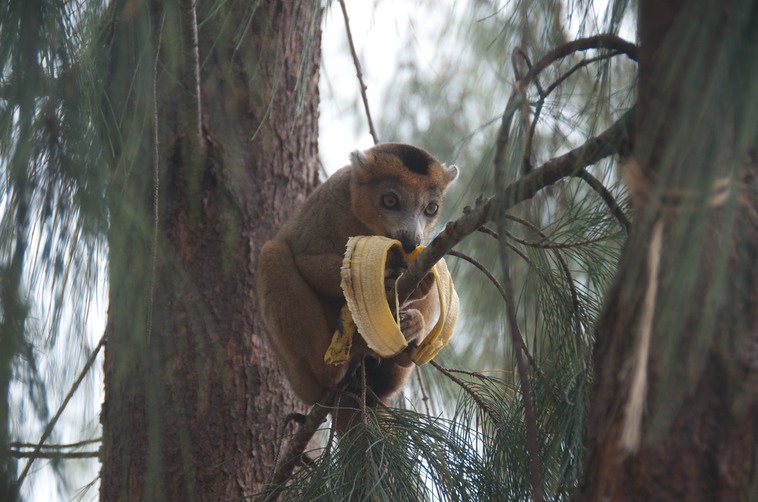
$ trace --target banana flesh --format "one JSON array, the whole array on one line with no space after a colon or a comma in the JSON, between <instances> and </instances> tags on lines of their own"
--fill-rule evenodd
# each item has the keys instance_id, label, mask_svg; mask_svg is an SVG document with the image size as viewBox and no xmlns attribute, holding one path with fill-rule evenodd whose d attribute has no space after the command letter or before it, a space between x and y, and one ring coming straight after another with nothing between
<instances>
[{"instance_id":1,"label":"banana flesh","mask_svg":"<svg viewBox=\"0 0 758 502\"><path fill-rule=\"evenodd\" d=\"M389 253L399 253L406 263L413 261L423 248L419 248L406 255L399 241L379 236L356 236L349 239L343 261L341 273L341 284L347 303L340 313L339 326L325 355L325 362L332 364L339 364L348 360L352 338L356 328L371 349L380 357L387 358L394 356L406 349L408 345L397 320L392 314L385 293L385 269ZM452 335L458 314L459 302L452 280L444 260L439 260L432 269L438 291L440 316L432 330L410 354L413 361L420 365L430 361L447 343Z\"/></svg>"},{"instance_id":2,"label":"banana flesh","mask_svg":"<svg viewBox=\"0 0 758 502\"><path fill-rule=\"evenodd\" d=\"M356 326L347 305L341 308L337 329L333 335L331 343L326 352L323 360L328 364L337 365L348 361L353 337L356 331Z\"/></svg>"}]
</instances>

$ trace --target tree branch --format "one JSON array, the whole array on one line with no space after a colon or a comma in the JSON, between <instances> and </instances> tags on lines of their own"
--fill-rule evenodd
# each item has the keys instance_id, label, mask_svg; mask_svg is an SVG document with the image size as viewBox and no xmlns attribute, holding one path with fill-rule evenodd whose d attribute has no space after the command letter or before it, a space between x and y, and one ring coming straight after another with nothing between
<instances>
[{"instance_id":1,"label":"tree branch","mask_svg":"<svg viewBox=\"0 0 758 502\"><path fill-rule=\"evenodd\" d=\"M379 143L378 135L375 130L370 111L366 92L367 87L364 81L361 67L354 44L349 23L349 20L344 0L339 1L343 14L349 44L355 67L358 80L359 80L360 90L365 110L369 128L369 131L375 144Z\"/></svg>"},{"instance_id":2,"label":"tree branch","mask_svg":"<svg viewBox=\"0 0 758 502\"><path fill-rule=\"evenodd\" d=\"M474 266L483 273L496 288L505 302L508 302L508 296L503 286L485 266L473 258L463 253L452 250L448 253L451 256L455 256L468 262ZM516 335L521 338L516 345L523 348L526 355L535 370L539 371L535 361L531 354L528 351L525 343L519 331Z\"/></svg>"},{"instance_id":3,"label":"tree branch","mask_svg":"<svg viewBox=\"0 0 758 502\"><path fill-rule=\"evenodd\" d=\"M609 49L626 55L632 60L637 61L638 47L633 43L611 34L602 34L585 38L569 42L558 47L548 53L531 67L523 79L527 84L552 63L569 55L575 52L581 52L593 49Z\"/></svg>"},{"instance_id":4,"label":"tree branch","mask_svg":"<svg viewBox=\"0 0 758 502\"><path fill-rule=\"evenodd\" d=\"M598 193L616 218L623 227L628 235L631 229L631 223L626 215L618 204L613 196L610 192L598 179L593 176L585 169L580 169L575 175L584 181Z\"/></svg>"},{"instance_id":5,"label":"tree branch","mask_svg":"<svg viewBox=\"0 0 758 502\"><path fill-rule=\"evenodd\" d=\"M521 391L524 404L524 417L526 428L526 444L530 459L529 468L535 502L542 502L544 498L544 492L543 479L539 457L537 434L536 414L529 377L529 370L524 356L528 353L526 344L518 324L516 307L509 267L506 260L508 249L505 245L504 239L499 239L503 264L503 287L508 325L515 351L516 362L521 383Z\"/></svg>"},{"instance_id":6,"label":"tree branch","mask_svg":"<svg viewBox=\"0 0 758 502\"><path fill-rule=\"evenodd\" d=\"M24 451L12 449L9 452L9 456L15 458L24 458L35 459L39 458L52 459L72 459L95 458L100 458L100 451L69 452L51 451Z\"/></svg>"},{"instance_id":7,"label":"tree branch","mask_svg":"<svg viewBox=\"0 0 758 502\"><path fill-rule=\"evenodd\" d=\"M500 132L497 139L494 160L494 164L497 168L502 165L503 158L510 134L511 120L517 108L525 106L526 90L530 83L535 80L541 72L551 64L573 53L594 49L609 49L626 55L636 61L638 46L615 35L605 34L579 39L565 44L551 51L532 66L528 58L518 46L512 53L512 61L516 61L517 56L523 58L526 62L529 68L523 78L514 62L514 70L516 81L502 117Z\"/></svg>"},{"instance_id":8,"label":"tree branch","mask_svg":"<svg viewBox=\"0 0 758 502\"><path fill-rule=\"evenodd\" d=\"M42 446L43 449L69 449L81 447L83 446L102 442L102 438L97 438L93 439L85 440L76 443L62 444L47 444ZM8 447L15 449L26 449L35 448L39 445L36 443L31 443L11 442Z\"/></svg>"},{"instance_id":9,"label":"tree branch","mask_svg":"<svg viewBox=\"0 0 758 502\"><path fill-rule=\"evenodd\" d=\"M586 319L586 315L582 310L575 284L567 262L565 258L558 247L545 248L551 249L560 265L566 279L571 295L572 303L575 314L575 328L577 337L580 337L582 332L581 328L582 318ZM505 218L525 226L540 235L544 239L548 238L537 226L526 220L510 215L505 215ZM516 238L514 236L510 238Z\"/></svg>"},{"instance_id":10,"label":"tree branch","mask_svg":"<svg viewBox=\"0 0 758 502\"><path fill-rule=\"evenodd\" d=\"M263 492L265 500L276 500L276 494L280 492L300 461L307 446L313 436L325 420L332 407L336 394L332 393L325 401L325 404L317 404L312 407L309 413L305 415L294 435L290 438L285 451L281 458L282 460L275 468L271 482Z\"/></svg>"},{"instance_id":11,"label":"tree branch","mask_svg":"<svg viewBox=\"0 0 758 502\"><path fill-rule=\"evenodd\" d=\"M190 163L198 162L205 150L205 145L202 129L201 87L200 72L199 47L196 8L197 0L181 0L180 5L184 62L183 75L183 98L180 112L186 117L182 126L189 142Z\"/></svg>"},{"instance_id":12,"label":"tree branch","mask_svg":"<svg viewBox=\"0 0 758 502\"><path fill-rule=\"evenodd\" d=\"M480 396L463 381L451 373L452 372L442 366L433 359L429 363L434 367L459 386L467 393L468 393L477 404L491 419L497 423L499 420L497 414L482 400Z\"/></svg>"},{"instance_id":13,"label":"tree branch","mask_svg":"<svg viewBox=\"0 0 758 502\"><path fill-rule=\"evenodd\" d=\"M503 213L515 205L532 197L541 190L608 156L625 150L630 140L630 132L633 126L634 110L633 107L606 131L565 154L550 160L508 186L498 195L485 199L478 199L474 208L469 210L459 219L448 224L398 279L397 288L401 302L405 302L423 278L439 260L464 238L492 219L492 215L498 212Z\"/></svg>"},{"instance_id":14,"label":"tree branch","mask_svg":"<svg viewBox=\"0 0 758 502\"><path fill-rule=\"evenodd\" d=\"M522 174L528 174L531 170L531 155L532 145L536 129L546 98L562 83L578 70L592 63L617 56L622 53L618 51L614 51L598 56L584 59L572 67L566 72L561 75L545 89L541 88L539 81L535 81L538 91L539 98L535 105L534 117L532 121L527 139L527 144L524 151L524 158L522 164Z\"/></svg>"},{"instance_id":15,"label":"tree branch","mask_svg":"<svg viewBox=\"0 0 758 502\"><path fill-rule=\"evenodd\" d=\"M64 399L56 413L46 427L39 441L32 452L29 455L29 459L16 484L20 486L28 473L34 460L39 457L44 443L51 433L55 425L75 392L94 363L99 352L105 342L105 335L103 335L98 344L93 351L72 387Z\"/></svg>"}]
</instances>

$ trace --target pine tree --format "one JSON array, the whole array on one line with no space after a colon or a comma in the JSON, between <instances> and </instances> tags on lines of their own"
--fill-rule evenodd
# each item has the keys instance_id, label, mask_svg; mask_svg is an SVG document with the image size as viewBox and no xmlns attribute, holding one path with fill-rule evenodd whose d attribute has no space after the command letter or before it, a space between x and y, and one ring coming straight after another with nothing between
<instances>
[{"instance_id":1,"label":"pine tree","mask_svg":"<svg viewBox=\"0 0 758 502\"><path fill-rule=\"evenodd\" d=\"M612 1L603 13L587 2L480 2L452 9L438 28L440 55L434 62L413 56L414 32L377 122L378 138L419 144L463 169L446 214L450 222L398 283L400 295L436 260L447 255L465 312L452 343L418 374L391 407L361 407L359 423L348 437L337 438L323 422L327 409L305 410L291 394L262 337L254 290L256 251L316 183L320 2L111 2L103 4L8 1L0 9L0 166L5 180L0 235L0 391L0 498L13 500L30 464L15 465L17 456L55 456L51 449L18 446L20 413L7 403L30 403L39 422L55 424L37 355L63 339L85 345L75 323L67 335L64 305L84 313L98 281L97 264L106 259L110 309L104 341L86 354L105 349L101 500L225 500L245 497L269 500L754 500L756 342L758 319L758 193L756 167L758 140L758 1ZM33 322L45 294L54 299L50 324ZM622 25L635 17L640 43L619 36ZM304 423L292 424L285 417L292 412L309 412ZM418 1L419 17L439 3ZM14 380L23 381L24 398L14 395Z\"/></svg>"}]
</instances>

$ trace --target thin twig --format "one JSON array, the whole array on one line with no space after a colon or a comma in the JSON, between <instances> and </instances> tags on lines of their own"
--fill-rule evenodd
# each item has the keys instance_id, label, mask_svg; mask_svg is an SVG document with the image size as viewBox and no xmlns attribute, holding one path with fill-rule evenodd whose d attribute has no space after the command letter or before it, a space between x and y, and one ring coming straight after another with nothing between
<instances>
[{"instance_id":1,"label":"thin twig","mask_svg":"<svg viewBox=\"0 0 758 502\"><path fill-rule=\"evenodd\" d=\"M366 377L365 356L361 361L360 370L361 368L361 400L360 404L361 418L361 424L363 428L364 438L366 442L364 450L364 483L368 486L370 482L371 464L371 457L367 434L368 428L368 417L366 401L366 396L367 386Z\"/></svg>"},{"instance_id":2,"label":"thin twig","mask_svg":"<svg viewBox=\"0 0 758 502\"><path fill-rule=\"evenodd\" d=\"M62 444L47 444L42 446L42 448L47 450L54 449L71 449L102 442L102 438L93 438L95 439L84 440L76 443ZM31 443L11 442L9 445L10 448L19 449L28 449L37 447L37 443Z\"/></svg>"},{"instance_id":3,"label":"thin twig","mask_svg":"<svg viewBox=\"0 0 758 502\"><path fill-rule=\"evenodd\" d=\"M531 121L529 133L526 139L526 144L524 150L524 156L522 162L522 174L527 174L532 170L531 157L531 152L536 129L544 103L545 95L539 80L535 76L535 85L537 88L540 99L535 108L534 115ZM527 54L519 48L519 53L526 63L529 70L533 67Z\"/></svg>"},{"instance_id":4,"label":"thin twig","mask_svg":"<svg viewBox=\"0 0 758 502\"><path fill-rule=\"evenodd\" d=\"M370 133L375 144L379 143L378 135L375 130L370 111L366 92L367 88L366 84L364 83L362 71L353 40L349 23L349 20L344 0L340 0L340 5L342 10L346 28L347 35L351 52L356 70L357 77L359 81L360 89L368 123Z\"/></svg>"},{"instance_id":5,"label":"thin twig","mask_svg":"<svg viewBox=\"0 0 758 502\"><path fill-rule=\"evenodd\" d=\"M447 369L442 366L433 359L428 362L438 370L459 386L472 397L477 404L494 422L498 423L499 419L497 415L481 397L462 380L453 374Z\"/></svg>"},{"instance_id":6,"label":"thin twig","mask_svg":"<svg viewBox=\"0 0 758 502\"><path fill-rule=\"evenodd\" d=\"M571 295L573 309L575 313L575 328L577 337L581 337L582 332L581 327L582 320L587 318L583 310L579 301L578 294L573 278L565 258L556 247L552 250L561 267L567 282ZM525 226L540 235L543 239L547 239L546 234L535 225L527 220L506 213L503 217L521 224Z\"/></svg>"},{"instance_id":7,"label":"thin twig","mask_svg":"<svg viewBox=\"0 0 758 502\"><path fill-rule=\"evenodd\" d=\"M100 451L69 452L51 451L41 451L37 452L33 451L22 451L14 449L10 449L8 455L13 458L46 459L60 459L64 460L69 459L98 458L100 457Z\"/></svg>"},{"instance_id":8,"label":"thin twig","mask_svg":"<svg viewBox=\"0 0 758 502\"><path fill-rule=\"evenodd\" d=\"M45 428L39 441L30 455L28 461L17 482L17 486L21 486L30 469L33 462L38 457L45 442L51 433L58 420L75 392L94 363L98 354L105 342L105 334L103 334L76 380L67 394L56 413Z\"/></svg>"},{"instance_id":9,"label":"thin twig","mask_svg":"<svg viewBox=\"0 0 758 502\"><path fill-rule=\"evenodd\" d=\"M502 165L504 159L505 149L509 139L512 117L517 109L524 106L525 92L530 83L546 68L551 64L573 53L594 49L610 49L626 55L636 61L638 46L615 35L604 34L575 40L562 45L548 53L533 66L529 66L529 70L523 77L516 71L517 79L504 111L495 150L494 163L496 168ZM517 47L512 54L512 61L524 51Z\"/></svg>"},{"instance_id":10,"label":"thin twig","mask_svg":"<svg viewBox=\"0 0 758 502\"><path fill-rule=\"evenodd\" d=\"M330 410L335 398L334 392L323 401L325 402L314 405L288 443L286 451L282 456L283 461L276 468L270 485L266 488L265 493L267 497L274 495L282 490L286 481L291 475L295 467L302 457L303 453L314 434L325 420Z\"/></svg>"},{"instance_id":11,"label":"thin twig","mask_svg":"<svg viewBox=\"0 0 758 502\"><path fill-rule=\"evenodd\" d=\"M190 154L199 156L189 160L193 162L198 162L200 153L205 151L205 146L202 129L201 81L200 76L199 43L196 8L198 0L180 0L180 6L182 25L183 55L185 59L184 69L186 69L184 85L184 94L185 98L183 108L187 123L183 124L190 146Z\"/></svg>"},{"instance_id":12,"label":"thin twig","mask_svg":"<svg viewBox=\"0 0 758 502\"><path fill-rule=\"evenodd\" d=\"M516 47L512 55L512 63L514 67L514 71L517 80L520 79L520 72L516 71L517 67L514 61L514 56L518 56L523 59L527 66L527 68L530 72L532 69L532 65L531 61L529 57L524 50L520 47ZM538 90L540 96L547 94L549 94L544 92L540 83L535 74L534 79L534 83Z\"/></svg>"},{"instance_id":13,"label":"thin twig","mask_svg":"<svg viewBox=\"0 0 758 502\"><path fill-rule=\"evenodd\" d=\"M522 251L513 245L509 243L507 244L512 251L519 255L527 264L531 264L530 258ZM485 226L480 227L476 230L482 233L484 233L493 237L496 239L499 239L497 232Z\"/></svg>"},{"instance_id":14,"label":"thin twig","mask_svg":"<svg viewBox=\"0 0 758 502\"><path fill-rule=\"evenodd\" d=\"M584 181L598 193L616 218L623 227L628 235L631 229L631 222L618 204L613 196L607 188L598 179L593 176L585 169L581 169L575 175Z\"/></svg>"},{"instance_id":15,"label":"thin twig","mask_svg":"<svg viewBox=\"0 0 758 502\"><path fill-rule=\"evenodd\" d=\"M499 239L499 234L494 230L484 225L482 225L476 230L478 231L485 234L489 235L495 239Z\"/></svg>"},{"instance_id":16,"label":"thin twig","mask_svg":"<svg viewBox=\"0 0 758 502\"><path fill-rule=\"evenodd\" d=\"M507 247L501 245L501 257L503 261L503 289L505 296L507 318L513 343L524 405L524 414L526 429L526 445L530 456L529 469L531 477L534 500L538 502L544 501L544 490L537 438L536 412L531 389L529 370L523 355L528 354L526 345L518 324L515 300L510 274L509 266L506 259L507 253Z\"/></svg>"},{"instance_id":17,"label":"thin twig","mask_svg":"<svg viewBox=\"0 0 758 502\"><path fill-rule=\"evenodd\" d=\"M581 52L594 49L605 49L616 51L620 54L624 54L632 60L637 61L638 46L621 38L616 35L608 34L602 34L580 39L569 42L558 47L549 52L534 65L525 76L524 80L528 83L552 63L569 55L576 52Z\"/></svg>"},{"instance_id":18,"label":"thin twig","mask_svg":"<svg viewBox=\"0 0 758 502\"><path fill-rule=\"evenodd\" d=\"M580 69L598 61L611 58L621 54L620 50L611 52L590 58L585 58L561 75L544 90L544 95L542 92L540 95L542 101L558 87L562 83L574 73Z\"/></svg>"},{"instance_id":19,"label":"thin twig","mask_svg":"<svg viewBox=\"0 0 758 502\"><path fill-rule=\"evenodd\" d=\"M159 143L158 96L157 98L157 78L160 52L162 43L162 34L166 16L165 12L162 14L154 60L152 89L153 95L153 138L154 142L153 163L153 231L152 239L150 279L147 310L146 335L146 344L150 346L153 324L153 318L154 296L156 277L158 237L159 229L159 208L160 166Z\"/></svg>"},{"instance_id":20,"label":"thin twig","mask_svg":"<svg viewBox=\"0 0 758 502\"><path fill-rule=\"evenodd\" d=\"M452 250L447 254L465 260L480 270L497 289L504 301L508 301L507 295L503 287L490 271L485 266L475 259L463 253L453 250ZM526 348L526 344L522 338L516 346L518 347L522 347L527 357L534 368L539 371L536 364L535 360ZM521 336L519 332L517 336Z\"/></svg>"},{"instance_id":21,"label":"thin twig","mask_svg":"<svg viewBox=\"0 0 758 502\"><path fill-rule=\"evenodd\" d=\"M525 246L537 249L548 249L552 250L563 249L571 249L589 245L604 241L610 238L606 235L594 238L576 242L557 242L549 241L546 235L542 234L544 240L538 242L520 238L509 231L505 231L504 235L508 238L516 242Z\"/></svg>"},{"instance_id":22,"label":"thin twig","mask_svg":"<svg viewBox=\"0 0 758 502\"><path fill-rule=\"evenodd\" d=\"M431 416L431 414L429 402L429 398L426 391L422 376L420 367L416 366L415 371L417 379L422 395L422 401L424 405L427 416Z\"/></svg>"},{"instance_id":23,"label":"thin twig","mask_svg":"<svg viewBox=\"0 0 758 502\"><path fill-rule=\"evenodd\" d=\"M276 443L276 448L274 458L274 465L276 466L280 463L282 449L288 425L292 422L296 422L301 424L305 422L306 416L300 413L294 412L288 414L283 421ZM277 470L273 469L267 481L267 485L271 485L276 474Z\"/></svg>"},{"instance_id":24,"label":"thin twig","mask_svg":"<svg viewBox=\"0 0 758 502\"><path fill-rule=\"evenodd\" d=\"M535 107L534 116L531 123L529 133L526 139L527 143L524 151L524 155L522 161L522 174L527 174L532 170L531 149L532 151L533 140L536 133L536 128L539 121L542 109L544 105L544 98L541 98Z\"/></svg>"},{"instance_id":25,"label":"thin twig","mask_svg":"<svg viewBox=\"0 0 758 502\"><path fill-rule=\"evenodd\" d=\"M328 458L331 452L336 434L336 427L334 423L335 417L333 413L332 418L332 425L330 428L329 435L326 446L323 452L324 458ZM334 409L339 409L341 404L342 392L335 395Z\"/></svg>"}]
</instances>

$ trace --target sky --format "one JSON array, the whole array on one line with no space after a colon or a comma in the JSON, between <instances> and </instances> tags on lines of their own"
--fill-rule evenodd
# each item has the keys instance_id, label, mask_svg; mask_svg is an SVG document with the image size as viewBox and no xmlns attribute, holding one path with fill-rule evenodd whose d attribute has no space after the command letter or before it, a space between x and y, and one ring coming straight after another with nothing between
<instances>
[{"instance_id":1,"label":"sky","mask_svg":"<svg viewBox=\"0 0 758 502\"><path fill-rule=\"evenodd\" d=\"M451 9L466 9L465 3L452 0L438 0L433 8L399 0L359 0L346 3L352 38L361 67L371 114L376 128L382 109L382 102L390 96L392 78L408 52L431 67L437 49L435 31ZM347 164L349 153L357 148L362 150L372 147L374 143L368 128L354 62L349 50L344 18L339 3L335 1L326 10L323 23L320 121L320 157L328 174ZM382 137L382 130L377 130L381 142L389 139Z\"/></svg>"},{"instance_id":2,"label":"sky","mask_svg":"<svg viewBox=\"0 0 758 502\"><path fill-rule=\"evenodd\" d=\"M354 150L370 148L373 144L363 109L355 66L347 45L347 36L343 14L338 2L332 2L324 17L322 37L322 68L320 85L321 97L319 128L319 151L325 170L330 174L347 164L349 153ZM389 81L388 77L394 73L397 54L401 49L401 31L405 29L409 20L408 3L391 0L379 1L375 9L372 1L355 1L346 3L353 41L360 61L369 104L375 122Z\"/></svg>"}]
</instances>

